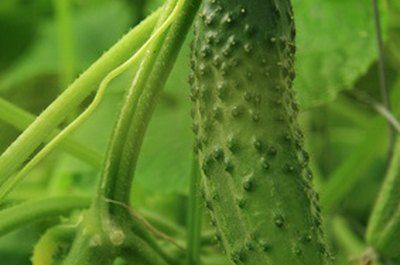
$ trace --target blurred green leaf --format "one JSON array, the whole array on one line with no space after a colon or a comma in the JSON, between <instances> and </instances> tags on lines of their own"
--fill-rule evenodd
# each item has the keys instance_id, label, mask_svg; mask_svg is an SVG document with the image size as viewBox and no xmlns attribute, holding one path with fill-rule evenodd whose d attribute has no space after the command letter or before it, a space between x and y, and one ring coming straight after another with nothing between
<instances>
[{"instance_id":1,"label":"blurred green leaf","mask_svg":"<svg viewBox=\"0 0 400 265\"><path fill-rule=\"evenodd\" d=\"M95 6L97 7L80 10L73 15L73 29L76 52L76 58L79 58L76 71L80 72L87 68L92 63L106 50L128 30L131 20L129 10L119 1L108 1L104 4ZM23 57L12 67L5 73L0 81L0 90L18 86L22 82L42 76L57 75L59 66L59 57L57 39L57 27L55 21L51 20L43 24L41 28L36 41Z\"/></svg>"},{"instance_id":2,"label":"blurred green leaf","mask_svg":"<svg viewBox=\"0 0 400 265\"><path fill-rule=\"evenodd\" d=\"M298 40L297 77L295 84L298 98L303 108L308 108L334 100L340 90L351 89L358 78L366 73L371 64L375 61L377 56L372 6L370 1L348 0L293 0L297 26Z\"/></svg>"},{"instance_id":3,"label":"blurred green leaf","mask_svg":"<svg viewBox=\"0 0 400 265\"><path fill-rule=\"evenodd\" d=\"M0 53L0 71L2 71L8 67L15 60L20 57L20 54L24 52L30 45L32 40L35 35L35 20L21 12L11 12L13 13L0 12L0 31L6 38L0 42L0 50L5 51Z\"/></svg>"}]
</instances>

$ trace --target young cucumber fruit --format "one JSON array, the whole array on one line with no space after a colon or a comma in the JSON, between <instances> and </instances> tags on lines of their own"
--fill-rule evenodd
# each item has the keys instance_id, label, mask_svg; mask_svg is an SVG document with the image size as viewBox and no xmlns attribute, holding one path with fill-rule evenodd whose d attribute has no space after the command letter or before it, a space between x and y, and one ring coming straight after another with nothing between
<instances>
[{"instance_id":1,"label":"young cucumber fruit","mask_svg":"<svg viewBox=\"0 0 400 265\"><path fill-rule=\"evenodd\" d=\"M308 156L303 149L303 137L297 122L298 109L293 92L295 45L295 29L290 0L205 0L196 25L192 56L192 72L191 76L193 108L192 113L194 121L193 129L196 134L196 149L199 155L203 175L205 204L210 210L213 223L219 231L219 238L226 252L235 264L274 265L305 264L309 265L330 264L330 259L323 240L320 212L316 195L311 186L311 173L307 165Z\"/></svg>"}]
</instances>

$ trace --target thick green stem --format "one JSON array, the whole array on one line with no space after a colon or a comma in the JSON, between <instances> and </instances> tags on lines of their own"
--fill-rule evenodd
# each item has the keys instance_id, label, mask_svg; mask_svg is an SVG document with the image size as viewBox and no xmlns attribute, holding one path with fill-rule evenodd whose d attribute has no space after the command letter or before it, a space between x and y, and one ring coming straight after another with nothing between
<instances>
[{"instance_id":1,"label":"thick green stem","mask_svg":"<svg viewBox=\"0 0 400 265\"><path fill-rule=\"evenodd\" d=\"M139 69L133 82L134 82L127 94L125 102L120 113L118 122L115 127L107 154L106 161L102 175L100 188L98 194L106 198L122 202L127 205L129 204L129 196L128 196L131 185L132 176L120 173L119 172L134 165L136 160L131 159L121 168L120 163L122 160L122 154L132 117L133 117L135 108L146 83L149 78L158 54L157 50L161 49L163 42L163 38L150 47L148 54L152 55L146 57L143 61ZM158 27L167 20L167 15L174 9L176 1L172 0L165 5L163 16L161 16L156 27ZM133 165L130 164L131 160Z\"/></svg>"},{"instance_id":2,"label":"thick green stem","mask_svg":"<svg viewBox=\"0 0 400 265\"><path fill-rule=\"evenodd\" d=\"M118 226L127 236L131 230L139 237L164 261L169 264L180 264L177 260L171 258L160 249L154 240L140 223L129 217L128 210L120 204L129 205L131 185L136 164L147 126L150 120L158 98L172 69L180 49L185 39L200 3L199 0L184 1L186 0L171 0L166 3L164 10L164 16L160 18L156 32L172 22L165 34L149 47L148 52L149 56L145 57L137 73L131 88L128 93L112 136L101 178L97 199L93 209L99 214L99 218L102 222L104 233L109 234L111 230ZM120 203L110 203L111 200Z\"/></svg>"},{"instance_id":3,"label":"thick green stem","mask_svg":"<svg viewBox=\"0 0 400 265\"><path fill-rule=\"evenodd\" d=\"M129 195L133 174L143 137L158 97L170 72L199 5L199 1L191 1L179 0L178 5L175 0L171 0L165 5L164 16L159 19L158 26L153 36L157 35L162 28L168 29L164 37L158 38L156 42L147 47L149 56L144 58L131 88L128 93L117 124L111 140L99 187L97 199L91 210L84 223L92 223L91 219L97 221L92 236L98 235L106 241L110 249L105 251L112 256L116 250L122 250L127 247L137 251L145 246L154 253L153 259L155 264L178 264L176 260L170 259L157 245L154 240L140 224L131 218L127 209L129 202ZM91 250L83 245L88 242L88 235L80 232L75 241L72 250L64 264L86 264L88 258L96 256L95 252L103 250L100 248ZM134 239L133 246L128 246L133 232L145 245L139 245L140 241ZM175 11L169 15L173 9ZM165 28L167 24L169 28Z\"/></svg>"},{"instance_id":4,"label":"thick green stem","mask_svg":"<svg viewBox=\"0 0 400 265\"><path fill-rule=\"evenodd\" d=\"M64 197L57 197L26 202L0 211L0 237L14 230L31 223L46 219L46 218L55 217L69 213L77 209L87 208L90 204L91 200L87 198L81 197L66 196Z\"/></svg>"},{"instance_id":5,"label":"thick green stem","mask_svg":"<svg viewBox=\"0 0 400 265\"><path fill-rule=\"evenodd\" d=\"M177 56L195 15L200 3L200 0L192 0L190 1L184 1L182 8L170 28L162 44L155 44L152 49L153 56L147 57L143 62L137 74L121 112L119 121L113 134L101 180L99 194L100 204L104 204L103 197L129 204L131 183L142 143L149 122L156 104L158 97L175 62ZM169 7L170 9L176 3L171 0ZM120 206L110 206L110 208L120 209Z\"/></svg>"},{"instance_id":6,"label":"thick green stem","mask_svg":"<svg viewBox=\"0 0 400 265\"><path fill-rule=\"evenodd\" d=\"M148 38L151 33L161 11L157 11L147 19L127 34L84 73L47 108L18 138L0 157L0 184L6 182L9 178L48 137L66 117L71 110L75 110L98 86L100 82L107 74L129 58Z\"/></svg>"},{"instance_id":7,"label":"thick green stem","mask_svg":"<svg viewBox=\"0 0 400 265\"><path fill-rule=\"evenodd\" d=\"M199 167L197 157L193 161L191 176L190 191L189 190L188 221L188 226L187 261L186 261L188 265L196 265L200 264L200 251L201 239L202 217L202 200L200 194L201 176L199 171Z\"/></svg>"},{"instance_id":8,"label":"thick green stem","mask_svg":"<svg viewBox=\"0 0 400 265\"><path fill-rule=\"evenodd\" d=\"M102 233L100 222L90 210L85 214L78 233L73 243L70 251L66 258L62 263L64 265L92 265L96 264L107 265L112 265L117 255L115 248L111 244L110 239L106 235ZM118 231L113 231L112 237L115 243L120 243L121 235Z\"/></svg>"}]
</instances>

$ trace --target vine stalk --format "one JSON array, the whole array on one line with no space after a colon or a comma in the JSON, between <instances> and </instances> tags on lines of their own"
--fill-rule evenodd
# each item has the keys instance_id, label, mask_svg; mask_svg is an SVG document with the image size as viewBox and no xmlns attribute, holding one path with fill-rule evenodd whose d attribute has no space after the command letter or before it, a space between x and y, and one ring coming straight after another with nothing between
<instances>
[{"instance_id":1,"label":"vine stalk","mask_svg":"<svg viewBox=\"0 0 400 265\"><path fill-rule=\"evenodd\" d=\"M83 264L90 258L100 258L103 264L110 264L110 260L101 255L96 255L96 252L106 251L112 259L119 255L124 255L128 249L143 256L143 260L152 260L151 264L179 264L178 260L170 257L161 249L139 221L131 217L129 211L131 184L145 133L160 94L178 55L180 49L185 39L201 1L197 0L170 0L165 4L163 12L158 21L152 36L159 35L154 43L146 47L147 56L145 56L136 74L132 85L127 94L116 125L111 138L101 176L96 198L83 223L82 230L75 239L72 249L64 263L68 265ZM89 238L100 237L102 244L96 249L89 249L87 245ZM87 225L92 230L89 234L84 232ZM146 248L150 251L140 252L141 248Z\"/></svg>"}]
</instances>

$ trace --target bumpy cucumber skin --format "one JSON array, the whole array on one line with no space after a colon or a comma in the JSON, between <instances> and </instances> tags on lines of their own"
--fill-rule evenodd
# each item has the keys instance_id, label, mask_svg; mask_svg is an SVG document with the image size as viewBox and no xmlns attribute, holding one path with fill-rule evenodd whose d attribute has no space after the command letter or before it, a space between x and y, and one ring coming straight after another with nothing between
<instances>
[{"instance_id":1,"label":"bumpy cucumber skin","mask_svg":"<svg viewBox=\"0 0 400 265\"><path fill-rule=\"evenodd\" d=\"M330 258L324 243L317 197L311 186L311 173L307 165L308 156L303 147L303 137L297 121L298 107L295 100L292 85L294 77L295 37L295 27L290 0L205 0L195 26L195 37L193 45L191 82L193 107L192 114L194 120L193 129L196 135L196 147L202 169L206 206L211 211L212 222L217 228L221 242L227 254L235 264L263 264L282 265L305 264L309 265L330 264Z\"/></svg>"}]
</instances>

